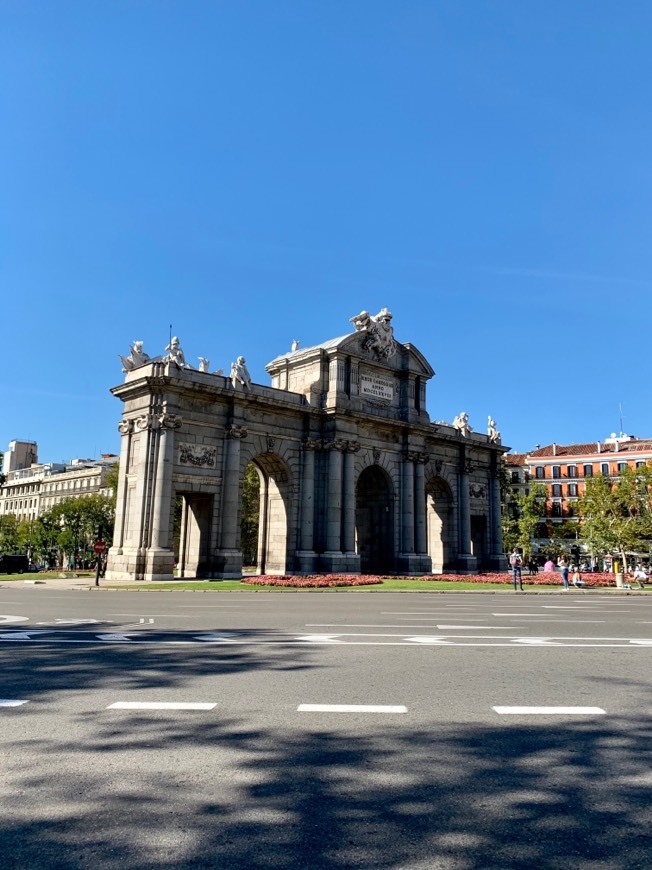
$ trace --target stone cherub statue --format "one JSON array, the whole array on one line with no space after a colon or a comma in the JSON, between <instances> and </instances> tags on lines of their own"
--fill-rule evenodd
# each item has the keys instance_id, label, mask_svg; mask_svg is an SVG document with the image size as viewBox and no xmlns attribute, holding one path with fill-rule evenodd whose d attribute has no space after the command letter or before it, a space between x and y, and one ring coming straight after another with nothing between
<instances>
[{"instance_id":1,"label":"stone cherub statue","mask_svg":"<svg viewBox=\"0 0 652 870\"><path fill-rule=\"evenodd\" d=\"M237 389L239 384L246 390L251 389L251 379L245 363L245 359L243 356L239 356L236 362L231 364L231 369L230 376L232 385L234 389Z\"/></svg>"},{"instance_id":2,"label":"stone cherub statue","mask_svg":"<svg viewBox=\"0 0 652 870\"><path fill-rule=\"evenodd\" d=\"M452 424L454 428L458 430L463 437L466 437L471 434L473 430L469 424L467 412L463 411L455 417Z\"/></svg>"},{"instance_id":3,"label":"stone cherub statue","mask_svg":"<svg viewBox=\"0 0 652 870\"><path fill-rule=\"evenodd\" d=\"M143 351L143 341L135 340L130 349L130 353L128 357L126 357L119 355L123 365L123 371L128 372L150 361L150 356Z\"/></svg>"},{"instance_id":4,"label":"stone cherub statue","mask_svg":"<svg viewBox=\"0 0 652 870\"><path fill-rule=\"evenodd\" d=\"M497 429L495 420L492 419L491 414L488 417L488 428L487 433L488 439L490 443L501 444L501 437L500 433Z\"/></svg>"},{"instance_id":5,"label":"stone cherub statue","mask_svg":"<svg viewBox=\"0 0 652 870\"><path fill-rule=\"evenodd\" d=\"M397 345L393 335L393 329L391 325L392 315L386 307L373 317L366 310L349 319L354 326L356 332L367 333L362 345L364 350L372 351L377 359L389 359L397 353Z\"/></svg>"},{"instance_id":6,"label":"stone cherub statue","mask_svg":"<svg viewBox=\"0 0 652 870\"><path fill-rule=\"evenodd\" d=\"M164 362L173 362L180 368L185 368L186 366L185 357L183 351L180 346L179 339L177 336L173 336L169 345L164 349L169 352L163 359Z\"/></svg>"}]
</instances>

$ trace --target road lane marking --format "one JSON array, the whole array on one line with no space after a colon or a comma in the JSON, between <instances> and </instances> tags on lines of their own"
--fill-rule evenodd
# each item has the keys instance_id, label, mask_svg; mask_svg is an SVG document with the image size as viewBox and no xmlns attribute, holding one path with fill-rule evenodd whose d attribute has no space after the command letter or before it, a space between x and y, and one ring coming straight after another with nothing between
<instances>
[{"instance_id":1,"label":"road lane marking","mask_svg":"<svg viewBox=\"0 0 652 870\"><path fill-rule=\"evenodd\" d=\"M525 627L513 626L491 626L469 625L453 625L437 624L436 627L439 630L461 630L466 629L489 630L505 630L509 629L516 630L516 629L525 630Z\"/></svg>"},{"instance_id":2,"label":"road lane marking","mask_svg":"<svg viewBox=\"0 0 652 870\"><path fill-rule=\"evenodd\" d=\"M18 700L4 699L0 699L0 707L17 707L25 704L30 702L27 700Z\"/></svg>"},{"instance_id":3,"label":"road lane marking","mask_svg":"<svg viewBox=\"0 0 652 870\"><path fill-rule=\"evenodd\" d=\"M299 636L295 639L308 643L327 643L338 644L342 642L338 639L338 635L315 634L313 635Z\"/></svg>"},{"instance_id":4,"label":"road lane marking","mask_svg":"<svg viewBox=\"0 0 652 870\"><path fill-rule=\"evenodd\" d=\"M111 633L109 634L100 634L94 636L101 641L116 642L131 642L131 636L123 633Z\"/></svg>"},{"instance_id":5,"label":"road lane marking","mask_svg":"<svg viewBox=\"0 0 652 870\"><path fill-rule=\"evenodd\" d=\"M497 713L501 715L601 715L607 712L603 709L598 707L552 706L493 706L492 709Z\"/></svg>"},{"instance_id":6,"label":"road lane marking","mask_svg":"<svg viewBox=\"0 0 652 870\"><path fill-rule=\"evenodd\" d=\"M237 635L233 634L217 633L209 633L205 634L193 636L195 640L210 642L233 643L238 643Z\"/></svg>"},{"instance_id":7,"label":"road lane marking","mask_svg":"<svg viewBox=\"0 0 652 870\"><path fill-rule=\"evenodd\" d=\"M407 713L407 707L395 705L358 705L336 704L302 704L297 707L297 712L343 712L378 713Z\"/></svg>"},{"instance_id":8,"label":"road lane marking","mask_svg":"<svg viewBox=\"0 0 652 870\"><path fill-rule=\"evenodd\" d=\"M411 642L425 644L429 644L452 645L454 642L443 638L431 636L419 635L421 636L408 637L404 639Z\"/></svg>"},{"instance_id":9,"label":"road lane marking","mask_svg":"<svg viewBox=\"0 0 652 870\"><path fill-rule=\"evenodd\" d=\"M0 615L0 623L20 622L29 621L29 617L22 616L8 615Z\"/></svg>"},{"instance_id":10,"label":"road lane marking","mask_svg":"<svg viewBox=\"0 0 652 870\"><path fill-rule=\"evenodd\" d=\"M216 703L175 702L116 702L105 708L108 709L135 710L211 710L217 706Z\"/></svg>"}]
</instances>

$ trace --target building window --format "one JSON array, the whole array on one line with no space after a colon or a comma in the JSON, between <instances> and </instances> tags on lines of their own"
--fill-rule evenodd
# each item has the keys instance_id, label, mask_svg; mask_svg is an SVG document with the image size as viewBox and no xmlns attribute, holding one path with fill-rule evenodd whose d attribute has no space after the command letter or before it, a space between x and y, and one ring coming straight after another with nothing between
<instances>
[{"instance_id":1,"label":"building window","mask_svg":"<svg viewBox=\"0 0 652 870\"><path fill-rule=\"evenodd\" d=\"M561 467L558 465L554 465L552 468L552 478L557 479L561 478Z\"/></svg>"},{"instance_id":2,"label":"building window","mask_svg":"<svg viewBox=\"0 0 652 870\"><path fill-rule=\"evenodd\" d=\"M583 466L584 476L587 477L592 477L593 473L593 466L590 464L586 464Z\"/></svg>"},{"instance_id":3,"label":"building window","mask_svg":"<svg viewBox=\"0 0 652 870\"><path fill-rule=\"evenodd\" d=\"M607 463L602 463L601 466L601 474L606 477L610 476L609 464Z\"/></svg>"},{"instance_id":4,"label":"building window","mask_svg":"<svg viewBox=\"0 0 652 870\"><path fill-rule=\"evenodd\" d=\"M577 484L572 483L568 485L568 495L571 496L577 496L578 494L578 489Z\"/></svg>"},{"instance_id":5,"label":"building window","mask_svg":"<svg viewBox=\"0 0 652 870\"><path fill-rule=\"evenodd\" d=\"M536 479L544 479L545 477L545 471L544 467L540 466L536 466L535 473Z\"/></svg>"},{"instance_id":6,"label":"building window","mask_svg":"<svg viewBox=\"0 0 652 870\"><path fill-rule=\"evenodd\" d=\"M511 474L511 482L514 483L519 483L519 472L517 471L512 471Z\"/></svg>"},{"instance_id":7,"label":"building window","mask_svg":"<svg viewBox=\"0 0 652 870\"><path fill-rule=\"evenodd\" d=\"M638 468L645 467L646 464L645 461L637 461L636 463L636 467Z\"/></svg>"},{"instance_id":8,"label":"building window","mask_svg":"<svg viewBox=\"0 0 652 870\"><path fill-rule=\"evenodd\" d=\"M618 472L622 472L626 470L627 468L627 463L625 462L619 462L618 465Z\"/></svg>"},{"instance_id":9,"label":"building window","mask_svg":"<svg viewBox=\"0 0 652 870\"><path fill-rule=\"evenodd\" d=\"M567 515L570 516L575 516L576 514L576 503L574 502L568 502L567 505Z\"/></svg>"},{"instance_id":10,"label":"building window","mask_svg":"<svg viewBox=\"0 0 652 870\"><path fill-rule=\"evenodd\" d=\"M552 502L552 517L557 518L562 517L562 506L560 502Z\"/></svg>"},{"instance_id":11,"label":"building window","mask_svg":"<svg viewBox=\"0 0 652 870\"><path fill-rule=\"evenodd\" d=\"M577 467L574 465L570 465L572 466L568 466L568 477L571 478L576 478L577 476Z\"/></svg>"},{"instance_id":12,"label":"building window","mask_svg":"<svg viewBox=\"0 0 652 870\"><path fill-rule=\"evenodd\" d=\"M561 484L553 484L552 487L552 495L558 497L562 496L562 489Z\"/></svg>"}]
</instances>

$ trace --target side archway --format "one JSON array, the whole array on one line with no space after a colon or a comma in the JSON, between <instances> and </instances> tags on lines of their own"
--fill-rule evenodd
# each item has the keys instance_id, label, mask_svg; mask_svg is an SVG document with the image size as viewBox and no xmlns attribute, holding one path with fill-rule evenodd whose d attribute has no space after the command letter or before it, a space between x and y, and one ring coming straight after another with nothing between
<instances>
[{"instance_id":1,"label":"side archway","mask_svg":"<svg viewBox=\"0 0 652 870\"><path fill-rule=\"evenodd\" d=\"M288 524L290 513L290 474L284 462L276 454L266 453L258 455L250 461L249 467L253 467L259 478L258 523L256 562L256 574L283 574L287 572L289 545Z\"/></svg>"},{"instance_id":2,"label":"side archway","mask_svg":"<svg viewBox=\"0 0 652 870\"><path fill-rule=\"evenodd\" d=\"M434 478L426 483L426 513L428 553L432 560L432 573L436 574L455 570L456 560L456 544L457 536L455 524L453 497L450 487L442 478Z\"/></svg>"},{"instance_id":3,"label":"side archway","mask_svg":"<svg viewBox=\"0 0 652 870\"><path fill-rule=\"evenodd\" d=\"M394 571L395 566L394 531L394 490L391 479L385 470L377 465L373 465L364 469L359 476L356 488L356 511L355 515L356 537L356 549L360 559L360 569L362 573L376 574Z\"/></svg>"}]
</instances>

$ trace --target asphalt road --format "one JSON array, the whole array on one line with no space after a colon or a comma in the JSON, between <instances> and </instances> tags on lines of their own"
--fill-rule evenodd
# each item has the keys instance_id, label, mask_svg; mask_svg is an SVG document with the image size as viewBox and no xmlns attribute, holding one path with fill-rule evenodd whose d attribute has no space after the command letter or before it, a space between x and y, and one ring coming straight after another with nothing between
<instances>
[{"instance_id":1,"label":"asphalt road","mask_svg":"<svg viewBox=\"0 0 652 870\"><path fill-rule=\"evenodd\" d=\"M650 839L652 785L650 695L652 652L652 597L605 594L463 594L86 592L8 585L0 588L0 743L2 754L0 853L3 868L328 868L491 870L495 868L647 868L652 866Z\"/></svg>"}]
</instances>

